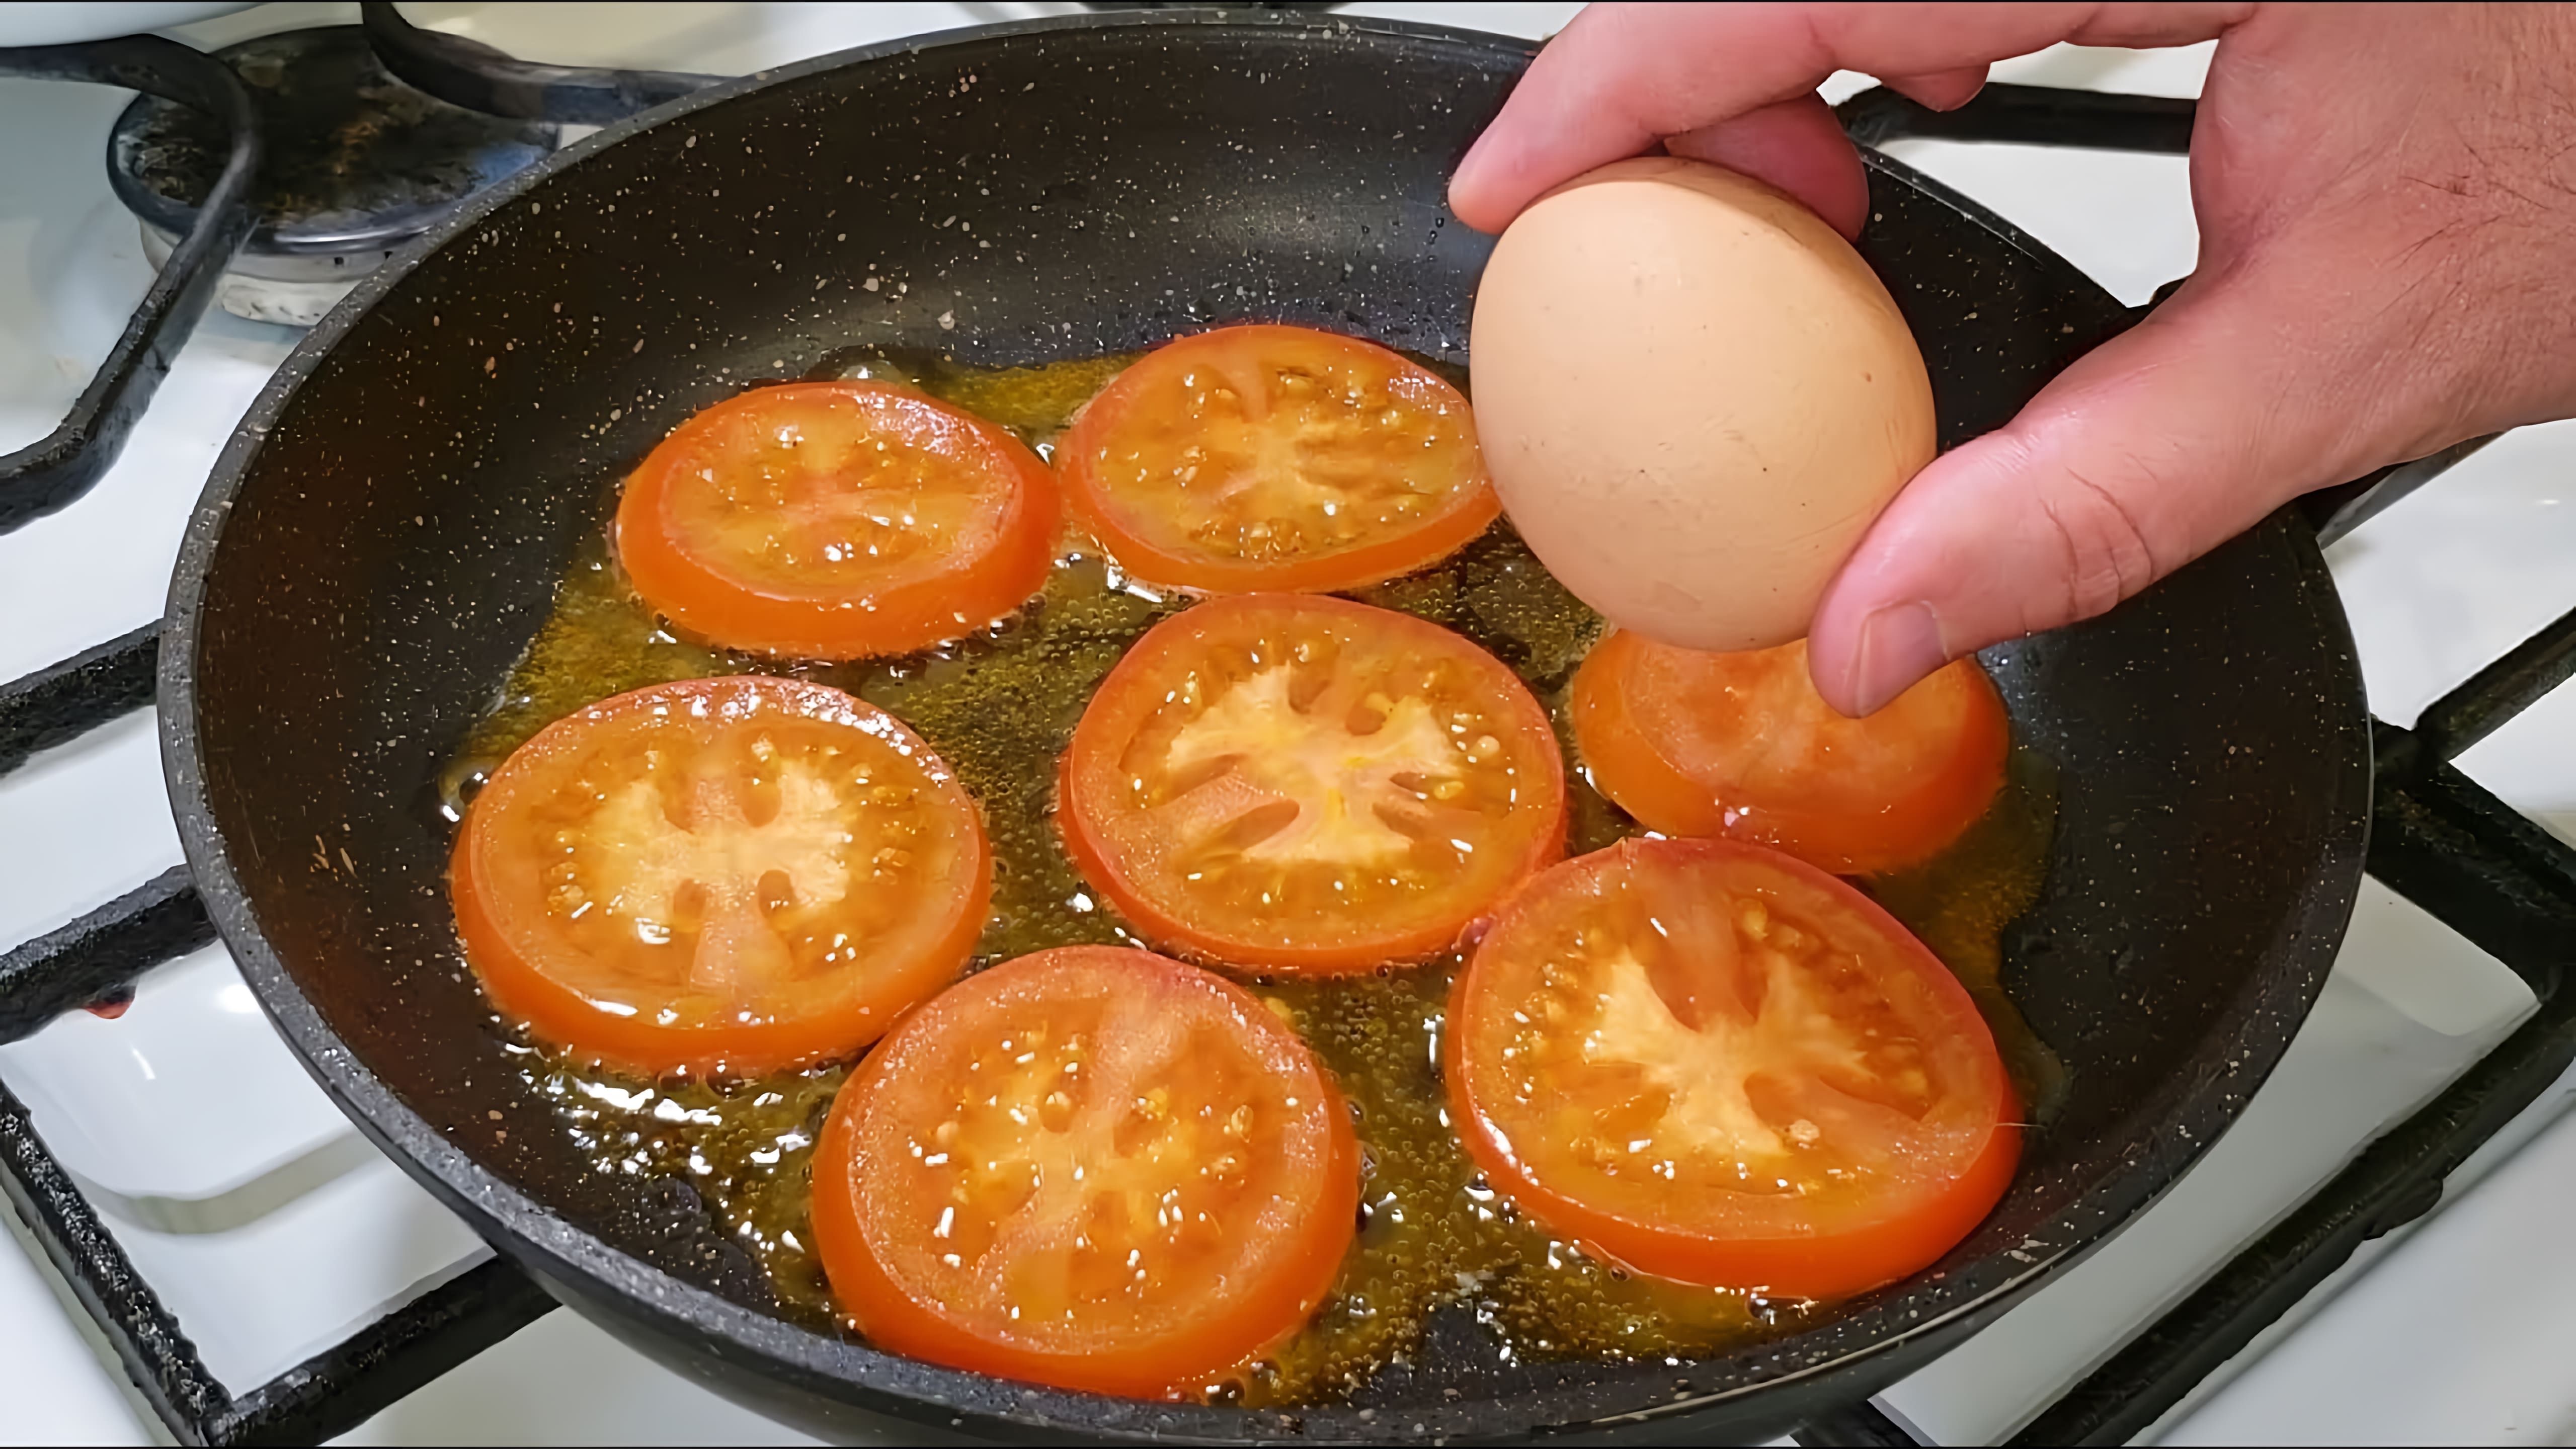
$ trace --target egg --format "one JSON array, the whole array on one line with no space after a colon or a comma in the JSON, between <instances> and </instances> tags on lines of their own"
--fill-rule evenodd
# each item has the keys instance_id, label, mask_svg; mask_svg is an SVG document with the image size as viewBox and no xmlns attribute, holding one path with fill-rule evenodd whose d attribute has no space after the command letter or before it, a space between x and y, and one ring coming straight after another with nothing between
<instances>
[{"instance_id":1,"label":"egg","mask_svg":"<svg viewBox=\"0 0 2576 1449\"><path fill-rule=\"evenodd\" d=\"M1886 504L1936 452L1933 399L1922 355L1888 291L1848 241L1792 198L1750 178L1693 160L1654 156L1598 169L1542 197L1498 241L1475 296L1471 342L1472 401L1485 460L1507 513L1540 559L1573 593L1617 625L1679 647L1716 651L1766 648L1804 637L1823 590Z\"/></svg>"}]
</instances>

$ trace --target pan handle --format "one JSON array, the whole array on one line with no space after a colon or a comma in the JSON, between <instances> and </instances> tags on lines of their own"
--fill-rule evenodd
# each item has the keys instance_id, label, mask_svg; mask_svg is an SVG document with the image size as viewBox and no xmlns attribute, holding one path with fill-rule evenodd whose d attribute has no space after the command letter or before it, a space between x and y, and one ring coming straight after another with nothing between
<instances>
[{"instance_id":1,"label":"pan handle","mask_svg":"<svg viewBox=\"0 0 2576 1449\"><path fill-rule=\"evenodd\" d=\"M1875 147L1902 138L2016 143L2175 155L2189 154L2196 102L2192 100L1995 82L1957 109L1938 112L1881 85L1858 93L1836 107L1836 115L1854 141ZM2300 510L2317 533L2320 546L2329 545L2501 435L2493 434L2465 440L2425 457L2385 467L2362 478L2311 492L2299 501ZM2142 319L2182 284L2182 278L2161 287L2148 305L2134 310L2131 323Z\"/></svg>"},{"instance_id":2,"label":"pan handle","mask_svg":"<svg viewBox=\"0 0 2576 1449\"><path fill-rule=\"evenodd\" d=\"M2299 509L2315 529L2320 547L2328 546L2445 471L2503 436L2499 433L2467 439L2422 458L2391 465L2351 482L2316 490L2298 500Z\"/></svg>"},{"instance_id":3,"label":"pan handle","mask_svg":"<svg viewBox=\"0 0 2576 1449\"><path fill-rule=\"evenodd\" d=\"M2196 102L2188 98L2160 97L2008 83L1990 83L1968 102L1950 111L1936 111L1881 85L1859 92L1835 108L1838 119L1854 141L1873 146L1910 138L2012 143L2168 154L2188 154Z\"/></svg>"},{"instance_id":4,"label":"pan handle","mask_svg":"<svg viewBox=\"0 0 2576 1449\"><path fill-rule=\"evenodd\" d=\"M673 72L567 67L525 62L478 41L412 26L392 3L362 3L361 22L371 46L388 71L407 84L438 99L470 110L517 119L603 126L727 79L720 76Z\"/></svg>"}]
</instances>

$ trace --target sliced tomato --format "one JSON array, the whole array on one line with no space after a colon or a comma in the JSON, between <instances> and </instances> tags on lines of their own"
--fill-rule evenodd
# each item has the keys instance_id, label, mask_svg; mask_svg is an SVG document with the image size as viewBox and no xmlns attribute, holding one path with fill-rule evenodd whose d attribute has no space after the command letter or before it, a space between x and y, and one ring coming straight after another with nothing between
<instances>
[{"instance_id":1,"label":"sliced tomato","mask_svg":"<svg viewBox=\"0 0 2576 1449\"><path fill-rule=\"evenodd\" d=\"M1474 539L1500 515L1464 396L1436 375L1384 348L1349 337L1287 325L1228 327L1175 340L1126 369L1086 407L1060 443L1057 457L1074 509L1123 568L1150 583L1214 592L1339 590L1374 583L1425 567Z\"/></svg>"},{"instance_id":2,"label":"sliced tomato","mask_svg":"<svg viewBox=\"0 0 2576 1449\"><path fill-rule=\"evenodd\" d=\"M1363 970L1447 948L1467 924L1563 850L1564 794L1560 753L1544 709L1506 666L1458 635L1410 616L1326 596L1256 595L1203 602L1148 631L1107 676L1080 721L1061 767L1061 828L1082 873L1152 941L1233 966L1321 974Z\"/></svg>"},{"instance_id":3,"label":"sliced tomato","mask_svg":"<svg viewBox=\"0 0 2576 1449\"><path fill-rule=\"evenodd\" d=\"M928 748L891 716L838 690L782 679L740 677L659 685L610 698L554 723L513 753L472 801L451 862L451 895L469 959L496 1003L539 1036L632 1071L752 1074L850 1055L880 1035L900 1011L958 976L986 920L991 860L976 806Z\"/></svg>"},{"instance_id":4,"label":"sliced tomato","mask_svg":"<svg viewBox=\"0 0 2576 1449\"><path fill-rule=\"evenodd\" d=\"M1840 875L1878 873L1920 862L1952 842L1983 814L2003 783L2009 740L2007 717L1994 686L1972 657L1951 663L1863 720L1846 718L1827 705L1811 683L1805 641L1743 653L1699 653L1619 631L1597 646L1578 671L1573 692L1574 731L1579 754L1596 788L1651 829L1670 835L1733 837L1771 845Z\"/></svg>"},{"instance_id":5,"label":"sliced tomato","mask_svg":"<svg viewBox=\"0 0 2576 1449\"><path fill-rule=\"evenodd\" d=\"M1559 865L1533 882L1491 928L1456 986L1446 1032L1447 1083L1466 1147L1492 1183L1550 1228L1615 1261L1670 1279L1805 1298L1837 1298L1895 1280L1929 1265L1983 1220L2011 1180L2019 1151L2015 1101L1989 1031L1964 989L1931 953L1853 887L1776 851L1725 841L1634 840Z\"/></svg>"},{"instance_id":6,"label":"sliced tomato","mask_svg":"<svg viewBox=\"0 0 2576 1449\"><path fill-rule=\"evenodd\" d=\"M1297 1035L1250 994L1201 970L1139 950L1077 946L1025 956L978 974L917 1009L874 1051L838 1097L813 1163L815 1238L834 1292L872 1341L900 1353L978 1372L1103 1393L1159 1398L1194 1385L1298 1329L1325 1296L1355 1233L1360 1161L1346 1105Z\"/></svg>"},{"instance_id":7,"label":"sliced tomato","mask_svg":"<svg viewBox=\"0 0 2576 1449\"><path fill-rule=\"evenodd\" d=\"M1030 449L1000 428L901 385L850 380L779 385L751 390L694 415L653 451L627 482L615 522L619 558L645 601L686 630L727 647L798 657L846 659L910 651L971 632L1015 611L1043 585L1060 526L1061 509L1054 477Z\"/></svg>"}]
</instances>

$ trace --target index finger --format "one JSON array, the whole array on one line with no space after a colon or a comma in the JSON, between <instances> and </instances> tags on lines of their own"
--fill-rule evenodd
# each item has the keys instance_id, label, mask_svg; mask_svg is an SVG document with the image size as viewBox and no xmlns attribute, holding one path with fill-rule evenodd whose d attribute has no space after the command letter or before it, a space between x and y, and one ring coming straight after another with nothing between
<instances>
[{"instance_id":1,"label":"index finger","mask_svg":"<svg viewBox=\"0 0 2576 1449\"><path fill-rule=\"evenodd\" d=\"M1646 151L1664 137L1708 127L1812 90L1837 69L1897 78L1976 68L2056 43L2149 47L2188 44L2217 36L2252 12L2249 4L1758 4L1594 5L1544 49L1501 112L1464 158L1450 186L1452 210L1472 227L1496 233L1543 192L1599 166Z\"/></svg>"}]
</instances>

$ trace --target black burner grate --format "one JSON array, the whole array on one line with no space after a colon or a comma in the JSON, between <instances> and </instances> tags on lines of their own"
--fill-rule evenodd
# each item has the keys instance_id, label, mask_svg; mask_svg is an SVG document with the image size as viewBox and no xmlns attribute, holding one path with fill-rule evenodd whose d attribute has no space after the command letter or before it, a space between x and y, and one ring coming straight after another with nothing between
<instances>
[{"instance_id":1,"label":"black burner grate","mask_svg":"<svg viewBox=\"0 0 2576 1449\"><path fill-rule=\"evenodd\" d=\"M2576 673L2576 612L2570 612L2423 712L2412 731L2374 722L2377 770L2368 870L2523 977L2540 1006L2533 1017L2432 1102L2369 1146L2293 1213L2036 1418L2012 1442L2019 1444L2123 1443L2153 1423L2367 1242L2420 1216L2439 1202L2446 1177L2576 1063L2576 992L2561 992L2568 966L2576 964L2576 853L2453 768L2448 761ZM314 1443L349 1429L532 1321L555 1305L538 1284L502 1259L481 1263L360 1331L339 1345L240 1396L229 1395L39 1136L24 1105L0 1083L0 1189L115 1349L137 1389L180 1443ZM22 1038L65 1010L118 997L144 971L213 940L213 932L182 867L71 924L0 956L0 1043ZM1865 93L1843 109L1853 134L1872 142L1911 134L2166 152L2189 147L2189 102L1992 85L1975 103L1937 116L1887 92ZM0 776L34 754L149 704L158 626L149 626L0 689ZM2329 540L2487 441L2400 466L2311 499L2310 516ZM139 366L146 380L122 383L126 421L146 399L154 372L127 355L130 342L165 366L194 313L178 303L194 282L155 288L103 375ZM1810 1445L1908 1445L1918 1441L1870 1402L1812 1422L1796 1437ZM165 93L101 62L0 51L0 73L107 79ZM528 75L521 113L541 113L546 82L577 89L592 105L635 78ZM70 499L26 511L0 458L0 531ZM111 59L184 66L151 49ZM227 236L202 239L228 255L248 212Z\"/></svg>"},{"instance_id":2,"label":"black burner grate","mask_svg":"<svg viewBox=\"0 0 2576 1449\"><path fill-rule=\"evenodd\" d=\"M237 1397L229 1395L38 1134L22 1101L0 1083L0 1189L117 1353L136 1388L179 1443L212 1445L316 1443L337 1436L553 1308L554 1301L516 1268L499 1259L483 1262L266 1384ZM0 1043L21 1039L69 1009L121 998L143 972L214 941L216 936L182 865L56 931L0 954ZM157 624L0 688L0 776L20 765L35 750L62 743L150 703Z\"/></svg>"},{"instance_id":3,"label":"black burner grate","mask_svg":"<svg viewBox=\"0 0 2576 1449\"><path fill-rule=\"evenodd\" d=\"M105 474L215 293L226 265L251 231L255 219L246 203L261 163L260 137L247 92L229 67L168 39L140 36L81 45L0 49L0 75L117 86L175 102L216 122L226 152L198 213L100 367L56 429L35 443L0 457L0 534L70 505Z\"/></svg>"}]
</instances>

